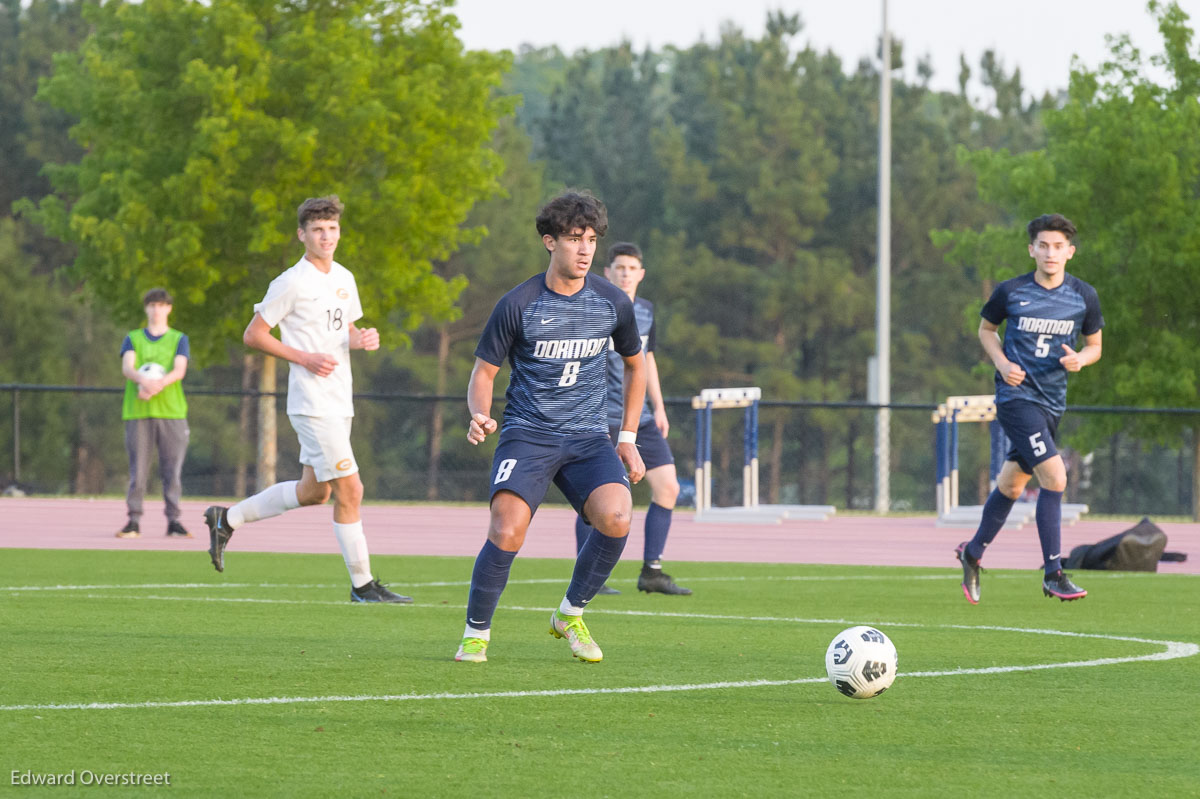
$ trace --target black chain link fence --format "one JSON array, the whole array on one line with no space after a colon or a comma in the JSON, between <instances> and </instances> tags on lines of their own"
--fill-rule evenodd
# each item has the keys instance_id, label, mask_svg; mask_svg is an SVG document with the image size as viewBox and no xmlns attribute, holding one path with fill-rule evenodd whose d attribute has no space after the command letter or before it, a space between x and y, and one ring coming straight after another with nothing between
<instances>
[{"instance_id":1,"label":"black chain link fence","mask_svg":"<svg viewBox=\"0 0 1200 799\"><path fill-rule=\"evenodd\" d=\"M120 410L122 389L0 384L0 444L11 455L0 469L0 487L33 495L124 494L129 475ZM479 502L487 500L489 468L496 437L478 448L467 443L465 397L367 393L356 395L353 442L368 500ZM765 503L836 505L840 509L869 510L874 507L874 406L863 402L761 402L759 416L760 499ZM1200 425L1200 410L1072 407L1060 430L1060 448L1068 465L1068 500L1088 504L1093 513L1191 516L1195 428L1186 428L1171 446L1149 443L1120 432L1083 452L1071 445L1085 414L1191 414ZM259 397L270 395L277 408L277 480L299 477L297 441L286 418L284 392L271 395L218 389L188 388L190 442L183 475L185 496L232 497L255 492ZM935 505L934 405L892 403L890 493L893 510L933 512ZM714 506L739 505L742 500L743 418L741 410L714 411L712 443ZM989 441L985 424L960 425L960 501L979 505L987 494ZM680 504L687 502L695 467L695 418L688 397L667 400L672 427L668 436L684 490ZM648 486L637 486L634 501L648 502ZM155 474L147 496L159 491ZM442 428L438 444L436 419L440 413ZM563 501L554 488L548 501ZM493 406L497 416L503 409L502 399Z\"/></svg>"}]
</instances>

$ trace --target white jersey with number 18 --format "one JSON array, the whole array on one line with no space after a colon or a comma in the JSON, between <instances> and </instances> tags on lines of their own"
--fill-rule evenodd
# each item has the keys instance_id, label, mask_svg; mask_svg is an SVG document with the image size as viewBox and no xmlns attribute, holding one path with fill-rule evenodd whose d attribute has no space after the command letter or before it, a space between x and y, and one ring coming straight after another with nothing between
<instances>
[{"instance_id":1,"label":"white jersey with number 18","mask_svg":"<svg viewBox=\"0 0 1200 799\"><path fill-rule=\"evenodd\" d=\"M353 412L349 340L349 326L363 315L354 277L347 269L334 261L329 273L322 272L304 257L272 281L263 300L254 306L254 311L272 328L278 325L283 343L300 351L331 355L338 363L332 374L322 378L296 363L290 364L287 410L288 415L351 417Z\"/></svg>"}]
</instances>

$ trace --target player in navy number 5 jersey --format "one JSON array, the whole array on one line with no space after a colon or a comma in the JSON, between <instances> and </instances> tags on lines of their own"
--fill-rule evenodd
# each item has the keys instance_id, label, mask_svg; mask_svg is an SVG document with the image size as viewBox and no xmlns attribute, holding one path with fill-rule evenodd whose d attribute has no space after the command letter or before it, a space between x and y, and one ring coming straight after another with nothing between
<instances>
[{"instance_id":1,"label":"player in navy number 5 jersey","mask_svg":"<svg viewBox=\"0 0 1200 799\"><path fill-rule=\"evenodd\" d=\"M1075 225L1059 213L1034 218L1027 227L1030 255L1035 261L1035 271L1000 283L981 311L980 342L996 368L996 417L1012 444L993 491L984 505L981 522L974 538L955 549L964 573L962 588L969 603L979 603L979 561L989 543L996 537L1032 475L1036 475L1040 486L1036 510L1037 527L1044 558L1043 593L1065 601L1083 598L1088 593L1073 583L1061 570L1061 503L1066 484L1066 467L1054 444L1057 427L1066 406L1067 372L1076 372L1100 359L1103 321L1097 294L1092 286L1065 272L1067 262L1074 254ZM1003 342L998 335L999 325L1007 321ZM1085 342L1081 350L1075 351L1080 335Z\"/></svg>"},{"instance_id":2,"label":"player in navy number 5 jersey","mask_svg":"<svg viewBox=\"0 0 1200 799\"><path fill-rule=\"evenodd\" d=\"M641 480L646 469L635 445L646 385L646 367L633 306L626 294L603 278L588 273L600 237L608 230L605 206L588 193L568 192L548 202L537 215L536 227L550 256L548 268L505 294L495 306L479 342L468 391L469 441L478 445L499 428L490 413L495 377L506 358L512 365L502 427L491 470L491 519L486 542L478 555L472 575L464 637L455 657L457 661L486 662L492 619L515 556L523 542L530 522L552 480L575 508L595 529L580 552L566 594L550 621L550 634L568 641L573 655L586 662L599 662L603 655L582 620L583 610L610 575L623 550L632 517L631 483ZM606 404L607 354L610 346L623 358L625 371L624 412L616 451L609 440Z\"/></svg>"}]
</instances>

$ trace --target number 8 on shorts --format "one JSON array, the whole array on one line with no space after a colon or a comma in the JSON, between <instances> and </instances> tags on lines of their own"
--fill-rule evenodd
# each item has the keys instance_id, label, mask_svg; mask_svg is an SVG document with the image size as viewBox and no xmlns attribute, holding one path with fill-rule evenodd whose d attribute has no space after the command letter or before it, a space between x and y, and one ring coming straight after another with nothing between
<instances>
[{"instance_id":1,"label":"number 8 on shorts","mask_svg":"<svg viewBox=\"0 0 1200 799\"><path fill-rule=\"evenodd\" d=\"M509 458L499 462L493 484L503 483L509 479L517 462L516 459Z\"/></svg>"}]
</instances>

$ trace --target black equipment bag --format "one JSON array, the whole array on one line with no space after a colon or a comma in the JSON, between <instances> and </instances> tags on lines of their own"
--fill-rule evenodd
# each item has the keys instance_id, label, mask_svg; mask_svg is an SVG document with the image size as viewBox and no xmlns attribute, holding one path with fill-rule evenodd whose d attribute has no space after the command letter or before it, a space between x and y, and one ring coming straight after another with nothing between
<instances>
[{"instance_id":1,"label":"black equipment bag","mask_svg":"<svg viewBox=\"0 0 1200 799\"><path fill-rule=\"evenodd\" d=\"M1162 556L1167 542L1167 535L1145 516L1137 525L1128 530L1094 544L1074 547L1063 565L1064 569L1138 571L1157 571L1157 564Z\"/></svg>"}]
</instances>

